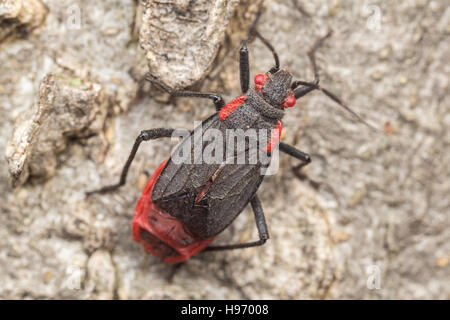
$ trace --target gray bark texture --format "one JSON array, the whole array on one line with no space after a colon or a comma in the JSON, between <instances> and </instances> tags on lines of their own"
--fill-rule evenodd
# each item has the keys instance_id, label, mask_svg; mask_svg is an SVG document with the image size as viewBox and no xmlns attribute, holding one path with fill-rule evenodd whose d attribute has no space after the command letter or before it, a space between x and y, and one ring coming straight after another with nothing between
<instances>
[{"instance_id":1,"label":"gray bark texture","mask_svg":"<svg viewBox=\"0 0 450 320\"><path fill-rule=\"evenodd\" d=\"M159 299L381 299L450 299L450 102L448 97L450 69L450 6L448 1L409 0L405 1L350 1L338 0L298 1L202 0L149 1L116 0L98 1L76 0L0 0L0 148L6 156L0 163L0 298L5 299ZM335 33L316 54L322 86L335 93L379 131L371 130L318 91L299 99L295 107L287 109L283 122L282 140L312 155L312 163L298 172L293 169L299 162L281 153L278 174L266 177L258 192L266 215L271 237L264 246L240 250L198 254L177 270L171 282L167 280L175 268L148 254L130 237L133 211L147 178L168 155L178 141L167 139L144 143L131 168L126 186L111 194L85 197L85 192L117 181L135 139L141 130L158 127L191 128L216 110L210 101L194 98L172 98L144 81L146 71L173 87L220 93L229 101L240 93L238 70L239 47L248 37L248 31L261 5L265 8L257 28L279 52L282 67L290 69L296 79L313 80L313 73L306 51L330 27ZM246 242L258 239L252 213L249 207L216 239L215 244ZM258 39L248 43L252 76L268 71L273 64L272 54Z\"/></svg>"}]
</instances>

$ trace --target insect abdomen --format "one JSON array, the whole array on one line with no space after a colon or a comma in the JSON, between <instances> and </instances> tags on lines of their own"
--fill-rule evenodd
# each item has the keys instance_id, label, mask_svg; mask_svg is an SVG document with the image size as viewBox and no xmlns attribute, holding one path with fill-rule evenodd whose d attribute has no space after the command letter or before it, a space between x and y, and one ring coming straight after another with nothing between
<instances>
[{"instance_id":1,"label":"insect abdomen","mask_svg":"<svg viewBox=\"0 0 450 320\"><path fill-rule=\"evenodd\" d=\"M188 259L209 245L214 239L214 237L205 239L194 235L188 231L182 223L166 212L155 205L151 198L152 191L155 183L167 162L167 160L161 164L148 181L140 199L139 200L136 207L132 224L133 240L141 244L150 253L161 258L167 263L176 263L184 261Z\"/></svg>"}]
</instances>

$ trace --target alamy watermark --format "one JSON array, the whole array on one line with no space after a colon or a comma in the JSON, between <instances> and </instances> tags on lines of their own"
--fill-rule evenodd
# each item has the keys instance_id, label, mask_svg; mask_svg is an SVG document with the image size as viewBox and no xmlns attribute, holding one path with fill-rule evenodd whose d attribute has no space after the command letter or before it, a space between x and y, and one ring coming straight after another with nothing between
<instances>
[{"instance_id":1,"label":"alamy watermark","mask_svg":"<svg viewBox=\"0 0 450 320\"><path fill-rule=\"evenodd\" d=\"M366 283L368 289L371 290L379 290L381 287L381 268L377 265L368 265L366 269L366 274L368 275Z\"/></svg>"},{"instance_id":2,"label":"alamy watermark","mask_svg":"<svg viewBox=\"0 0 450 320\"><path fill-rule=\"evenodd\" d=\"M235 164L244 165L244 164L261 166L261 175L272 175L277 172L279 163L278 156L278 139L280 135L280 129L258 129L250 128L246 130L240 129L230 129L220 130L216 128L208 128L203 130L202 123L194 122L195 128L193 133L184 129L176 129L172 135L172 140L182 138L184 139L171 155L172 161L176 164L217 164L222 165Z\"/></svg>"},{"instance_id":3,"label":"alamy watermark","mask_svg":"<svg viewBox=\"0 0 450 320\"><path fill-rule=\"evenodd\" d=\"M366 26L369 30L374 31L380 31L381 29L381 22L382 16L380 7L376 5L367 5L363 7L362 11L363 15L367 17L366 24Z\"/></svg>"},{"instance_id":4,"label":"alamy watermark","mask_svg":"<svg viewBox=\"0 0 450 320\"><path fill-rule=\"evenodd\" d=\"M73 290L81 290L83 278L84 278L84 270L79 267L74 265L71 265L67 267L66 271L67 277L64 282L64 286L68 289Z\"/></svg>"},{"instance_id":5,"label":"alamy watermark","mask_svg":"<svg viewBox=\"0 0 450 320\"><path fill-rule=\"evenodd\" d=\"M80 30L81 28L81 11L80 7L76 4L73 4L68 7L66 12L68 16L66 22L67 28L70 30Z\"/></svg>"}]
</instances>

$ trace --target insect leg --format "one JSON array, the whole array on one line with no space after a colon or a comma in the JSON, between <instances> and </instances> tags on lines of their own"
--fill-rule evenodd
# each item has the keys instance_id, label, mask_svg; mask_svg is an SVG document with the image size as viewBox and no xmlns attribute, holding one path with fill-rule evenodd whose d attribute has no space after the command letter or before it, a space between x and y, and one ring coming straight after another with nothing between
<instances>
[{"instance_id":1,"label":"insect leg","mask_svg":"<svg viewBox=\"0 0 450 320\"><path fill-rule=\"evenodd\" d=\"M172 96L187 97L196 97L210 99L212 100L218 112L225 104L223 99L220 94L212 93L204 93L189 91L176 91L171 88L162 82L152 77L152 76L147 73L146 80L158 86Z\"/></svg>"},{"instance_id":2,"label":"insect leg","mask_svg":"<svg viewBox=\"0 0 450 320\"><path fill-rule=\"evenodd\" d=\"M186 262L184 261L179 263L178 263L172 266L171 271L170 269L169 273L167 277L167 281L170 283L173 283L174 278L176 274L180 269Z\"/></svg>"},{"instance_id":3,"label":"insect leg","mask_svg":"<svg viewBox=\"0 0 450 320\"><path fill-rule=\"evenodd\" d=\"M247 47L245 42L244 42L240 50L240 83L242 91L242 93L246 93L249 87L249 79L250 75L249 70L249 56Z\"/></svg>"},{"instance_id":4,"label":"insect leg","mask_svg":"<svg viewBox=\"0 0 450 320\"><path fill-rule=\"evenodd\" d=\"M126 179L129 168L140 146L141 142L159 138L166 137L170 137L175 129L163 128L157 128L155 129L145 130L140 133L135 142L128 158L122 170L119 182L116 184L103 187L97 190L86 192L87 196L97 193L104 193L116 190L122 186L126 183Z\"/></svg>"},{"instance_id":5,"label":"insect leg","mask_svg":"<svg viewBox=\"0 0 450 320\"><path fill-rule=\"evenodd\" d=\"M286 143L280 142L279 145L279 150L301 161L302 163L297 166L296 169L297 171L311 162L311 157L307 154Z\"/></svg>"},{"instance_id":6,"label":"insect leg","mask_svg":"<svg viewBox=\"0 0 450 320\"><path fill-rule=\"evenodd\" d=\"M268 232L264 214L259 198L255 195L250 202L253 210L256 224L260 240L252 242L246 243L228 245L212 246L206 248L205 250L209 251L239 249L257 246L263 245L269 238L269 234Z\"/></svg>"}]
</instances>

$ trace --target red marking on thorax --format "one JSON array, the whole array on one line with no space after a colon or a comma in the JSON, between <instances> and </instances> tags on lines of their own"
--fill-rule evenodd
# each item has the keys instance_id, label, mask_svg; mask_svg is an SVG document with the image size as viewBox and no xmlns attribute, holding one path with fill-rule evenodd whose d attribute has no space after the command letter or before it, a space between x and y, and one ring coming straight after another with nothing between
<instances>
[{"instance_id":1,"label":"red marking on thorax","mask_svg":"<svg viewBox=\"0 0 450 320\"><path fill-rule=\"evenodd\" d=\"M167 162L166 159L157 169L148 181L138 202L135 210L132 225L133 240L141 244L145 249L148 252L163 259L165 263L176 263L184 261L188 259L206 247L213 241L215 237L204 239L190 233L182 223L172 216L155 205L152 201L151 196L154 185Z\"/></svg>"},{"instance_id":2,"label":"red marking on thorax","mask_svg":"<svg viewBox=\"0 0 450 320\"><path fill-rule=\"evenodd\" d=\"M270 139L266 147L266 152L270 152L278 145L280 138L282 129L282 125L281 121L278 121L275 128L272 131Z\"/></svg>"},{"instance_id":3,"label":"red marking on thorax","mask_svg":"<svg viewBox=\"0 0 450 320\"><path fill-rule=\"evenodd\" d=\"M221 121L224 121L226 117L227 117L247 99L247 97L246 95L243 95L239 96L230 102L221 109L219 113L219 118L220 116Z\"/></svg>"}]
</instances>

